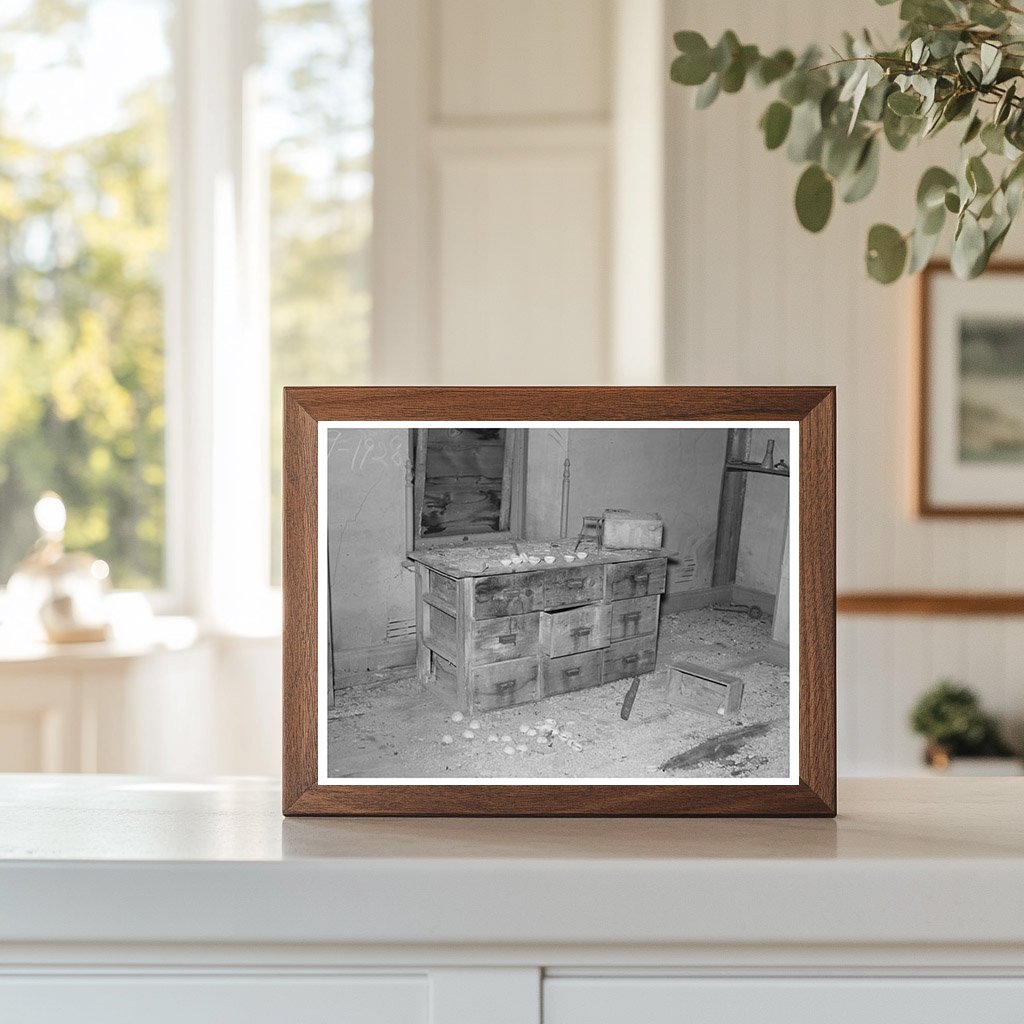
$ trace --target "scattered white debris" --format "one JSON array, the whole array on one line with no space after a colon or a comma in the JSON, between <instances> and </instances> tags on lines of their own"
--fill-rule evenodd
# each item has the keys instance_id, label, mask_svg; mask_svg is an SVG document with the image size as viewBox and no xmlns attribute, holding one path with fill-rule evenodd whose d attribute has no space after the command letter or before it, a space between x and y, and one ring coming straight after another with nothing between
<instances>
[{"instance_id":1,"label":"scattered white debris","mask_svg":"<svg viewBox=\"0 0 1024 1024\"><path fill-rule=\"evenodd\" d=\"M463 713L459 711L455 711L451 716L451 722L458 723L463 721L464 717Z\"/></svg>"},{"instance_id":2,"label":"scattered white debris","mask_svg":"<svg viewBox=\"0 0 1024 1024\"><path fill-rule=\"evenodd\" d=\"M572 739L573 735L571 731L567 730L561 730L559 733L560 738L567 741Z\"/></svg>"},{"instance_id":3,"label":"scattered white debris","mask_svg":"<svg viewBox=\"0 0 1024 1024\"><path fill-rule=\"evenodd\" d=\"M469 724L468 728L475 730L480 730L480 722L474 719Z\"/></svg>"},{"instance_id":4,"label":"scattered white debris","mask_svg":"<svg viewBox=\"0 0 1024 1024\"><path fill-rule=\"evenodd\" d=\"M528 727L525 734L532 737L537 735L537 730L533 728Z\"/></svg>"},{"instance_id":5,"label":"scattered white debris","mask_svg":"<svg viewBox=\"0 0 1024 1024\"><path fill-rule=\"evenodd\" d=\"M549 742L546 736L538 735L536 738L536 742L539 744L544 744Z\"/></svg>"},{"instance_id":6,"label":"scattered white debris","mask_svg":"<svg viewBox=\"0 0 1024 1024\"><path fill-rule=\"evenodd\" d=\"M454 742L453 736L449 734L444 734L441 739L441 743L446 745Z\"/></svg>"},{"instance_id":7,"label":"scattered white debris","mask_svg":"<svg viewBox=\"0 0 1024 1024\"><path fill-rule=\"evenodd\" d=\"M519 725L519 731L524 734L529 733L530 726L525 724Z\"/></svg>"},{"instance_id":8,"label":"scattered white debris","mask_svg":"<svg viewBox=\"0 0 1024 1024\"><path fill-rule=\"evenodd\" d=\"M525 752L530 748L525 744L517 744L516 749L521 752Z\"/></svg>"},{"instance_id":9,"label":"scattered white debris","mask_svg":"<svg viewBox=\"0 0 1024 1024\"><path fill-rule=\"evenodd\" d=\"M499 738L496 733L492 733L488 735L488 742L498 742Z\"/></svg>"},{"instance_id":10,"label":"scattered white debris","mask_svg":"<svg viewBox=\"0 0 1024 1024\"><path fill-rule=\"evenodd\" d=\"M580 742L572 741L570 745L572 750L576 752L581 752L583 748Z\"/></svg>"},{"instance_id":11,"label":"scattered white debris","mask_svg":"<svg viewBox=\"0 0 1024 1024\"><path fill-rule=\"evenodd\" d=\"M475 737L475 733L471 730L467 729L462 732L463 739L471 740Z\"/></svg>"},{"instance_id":12,"label":"scattered white debris","mask_svg":"<svg viewBox=\"0 0 1024 1024\"><path fill-rule=\"evenodd\" d=\"M510 745L506 745L503 750L506 755L514 755L516 751L514 747Z\"/></svg>"},{"instance_id":13,"label":"scattered white debris","mask_svg":"<svg viewBox=\"0 0 1024 1024\"><path fill-rule=\"evenodd\" d=\"M544 724L550 726L557 726L556 720L550 718L544 719Z\"/></svg>"},{"instance_id":14,"label":"scattered white debris","mask_svg":"<svg viewBox=\"0 0 1024 1024\"><path fill-rule=\"evenodd\" d=\"M500 737L501 742L506 743L512 743L512 735L505 734Z\"/></svg>"}]
</instances>

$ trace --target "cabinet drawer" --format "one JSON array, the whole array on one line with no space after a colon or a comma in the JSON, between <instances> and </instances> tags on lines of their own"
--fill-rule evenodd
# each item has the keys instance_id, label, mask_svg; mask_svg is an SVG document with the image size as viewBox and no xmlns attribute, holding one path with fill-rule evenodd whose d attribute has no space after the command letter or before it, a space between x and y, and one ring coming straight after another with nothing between
<instances>
[{"instance_id":1,"label":"cabinet drawer","mask_svg":"<svg viewBox=\"0 0 1024 1024\"><path fill-rule=\"evenodd\" d=\"M657 630L660 600L659 596L653 596L612 602L609 606L610 610L610 640L616 641L654 634Z\"/></svg>"},{"instance_id":2,"label":"cabinet drawer","mask_svg":"<svg viewBox=\"0 0 1024 1024\"><path fill-rule=\"evenodd\" d=\"M538 649L539 612L502 618L486 619L472 624L471 659L473 664L486 664L513 660L536 654Z\"/></svg>"},{"instance_id":3,"label":"cabinet drawer","mask_svg":"<svg viewBox=\"0 0 1024 1024\"><path fill-rule=\"evenodd\" d=\"M540 639L540 652L549 657L557 657L605 647L609 644L609 624L608 605L587 605L566 611L540 613L539 635Z\"/></svg>"},{"instance_id":4,"label":"cabinet drawer","mask_svg":"<svg viewBox=\"0 0 1024 1024\"><path fill-rule=\"evenodd\" d=\"M606 649L604 658L603 681L609 682L654 671L656 660L656 636L647 636L615 643Z\"/></svg>"},{"instance_id":5,"label":"cabinet drawer","mask_svg":"<svg viewBox=\"0 0 1024 1024\"><path fill-rule=\"evenodd\" d=\"M457 581L430 568L428 572L427 585L427 592L434 597L438 598L453 610L457 607Z\"/></svg>"},{"instance_id":6,"label":"cabinet drawer","mask_svg":"<svg viewBox=\"0 0 1024 1024\"><path fill-rule=\"evenodd\" d=\"M616 600L662 594L666 588L667 562L663 557L638 561L612 564L607 567L607 596L609 600Z\"/></svg>"},{"instance_id":7,"label":"cabinet drawer","mask_svg":"<svg viewBox=\"0 0 1024 1024\"><path fill-rule=\"evenodd\" d=\"M470 685L474 706L481 711L494 710L538 699L540 695L538 684L539 676L538 659L534 657L482 666L470 671Z\"/></svg>"},{"instance_id":8,"label":"cabinet drawer","mask_svg":"<svg viewBox=\"0 0 1024 1024\"><path fill-rule=\"evenodd\" d=\"M423 630L425 644L432 650L451 661L455 660L457 649L457 640L456 617L434 606L427 606L424 610Z\"/></svg>"},{"instance_id":9,"label":"cabinet drawer","mask_svg":"<svg viewBox=\"0 0 1024 1024\"><path fill-rule=\"evenodd\" d=\"M542 574L535 572L528 572L519 574L506 574L478 578L474 583L473 619L483 619L522 614L540 610L542 606L543 585Z\"/></svg>"},{"instance_id":10,"label":"cabinet drawer","mask_svg":"<svg viewBox=\"0 0 1024 1024\"><path fill-rule=\"evenodd\" d=\"M568 607L599 602L604 599L604 566L576 566L543 572L543 608L548 609Z\"/></svg>"},{"instance_id":11,"label":"cabinet drawer","mask_svg":"<svg viewBox=\"0 0 1024 1024\"><path fill-rule=\"evenodd\" d=\"M585 653L556 658L540 657L541 695L546 696L582 689L598 685L602 682L603 650L597 650Z\"/></svg>"}]
</instances>

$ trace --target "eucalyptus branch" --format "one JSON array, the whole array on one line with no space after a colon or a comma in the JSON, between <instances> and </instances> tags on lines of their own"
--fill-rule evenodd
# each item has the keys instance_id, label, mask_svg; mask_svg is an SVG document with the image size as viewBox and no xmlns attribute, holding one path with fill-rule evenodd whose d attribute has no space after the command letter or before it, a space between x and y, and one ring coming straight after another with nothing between
<instances>
[{"instance_id":1,"label":"eucalyptus branch","mask_svg":"<svg viewBox=\"0 0 1024 1024\"><path fill-rule=\"evenodd\" d=\"M784 147L790 160L805 167L796 187L795 208L800 223L813 233L822 230L830 219L837 194L847 204L865 199L877 183L883 142L898 152L960 120L964 126L959 165L952 169L930 167L917 188L914 228L904 232L884 223L869 230L865 264L870 275L884 284L923 268L932 257L948 220L953 220L952 267L961 278L979 275L1001 245L1021 206L1024 195L1024 29L1012 16L1024 16L1024 10L1008 0L990 0L989 5L965 0L901 0L899 11L902 24L896 49L877 49L866 32L859 40L847 34L843 48L831 48L837 59L824 62L815 47L798 58L787 49L766 55L728 30L713 47L699 33L683 31L674 36L679 54L673 62L670 76L682 85L697 87L696 106L706 108L722 93L736 93L750 81L777 92L758 122L768 150ZM875 0L885 7L895 0Z\"/></svg>"}]
</instances>

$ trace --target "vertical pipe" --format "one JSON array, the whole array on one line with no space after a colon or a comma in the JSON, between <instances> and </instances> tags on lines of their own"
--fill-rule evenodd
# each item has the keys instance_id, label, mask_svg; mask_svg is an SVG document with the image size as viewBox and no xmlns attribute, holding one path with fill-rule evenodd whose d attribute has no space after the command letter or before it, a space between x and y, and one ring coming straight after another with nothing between
<instances>
[{"instance_id":1,"label":"vertical pipe","mask_svg":"<svg viewBox=\"0 0 1024 1024\"><path fill-rule=\"evenodd\" d=\"M407 458L405 466L406 470L405 493L405 526L406 548L407 553L413 551L414 547L414 470L412 458Z\"/></svg>"},{"instance_id":2,"label":"vertical pipe","mask_svg":"<svg viewBox=\"0 0 1024 1024\"><path fill-rule=\"evenodd\" d=\"M563 539L568 536L568 519L569 511L568 507L570 480L570 460L567 454L564 463L562 486L560 531L560 535Z\"/></svg>"}]
</instances>

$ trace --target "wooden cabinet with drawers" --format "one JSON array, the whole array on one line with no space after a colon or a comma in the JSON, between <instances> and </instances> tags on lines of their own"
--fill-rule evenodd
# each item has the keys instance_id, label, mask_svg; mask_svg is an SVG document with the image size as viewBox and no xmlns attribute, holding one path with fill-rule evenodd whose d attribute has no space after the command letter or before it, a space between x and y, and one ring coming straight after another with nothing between
<instances>
[{"instance_id":1,"label":"wooden cabinet with drawers","mask_svg":"<svg viewBox=\"0 0 1024 1024\"><path fill-rule=\"evenodd\" d=\"M666 587L668 551L617 551L590 549L571 559L555 545L522 544L515 564L511 545L485 548L435 548L409 553L416 573L417 638L417 670L421 683L452 707L467 711L495 710L652 671L656 660L660 596Z\"/></svg>"}]
</instances>

